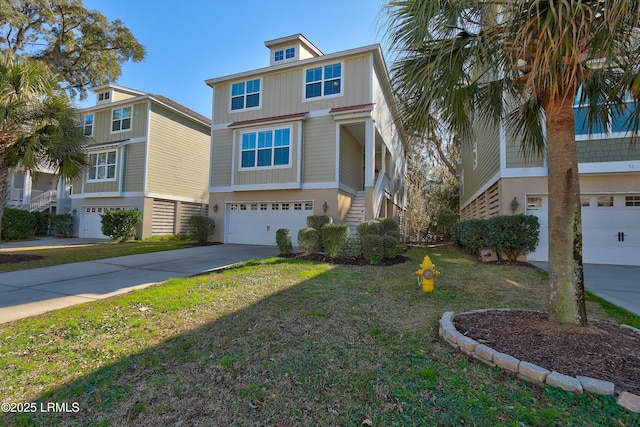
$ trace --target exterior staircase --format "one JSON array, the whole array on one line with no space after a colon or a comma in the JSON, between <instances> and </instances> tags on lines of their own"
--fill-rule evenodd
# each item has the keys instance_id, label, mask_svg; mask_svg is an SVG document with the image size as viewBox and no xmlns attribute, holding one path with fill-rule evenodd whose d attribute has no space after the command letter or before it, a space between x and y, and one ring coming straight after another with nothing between
<instances>
[{"instance_id":1,"label":"exterior staircase","mask_svg":"<svg viewBox=\"0 0 640 427\"><path fill-rule=\"evenodd\" d=\"M56 203L58 194L56 190L49 190L32 198L30 202L29 212L38 211L43 211Z\"/></svg>"},{"instance_id":2,"label":"exterior staircase","mask_svg":"<svg viewBox=\"0 0 640 427\"><path fill-rule=\"evenodd\" d=\"M365 191L358 191L355 198L353 200L349 211L344 222L345 224L349 225L352 237L357 236L356 226L365 220Z\"/></svg>"}]
</instances>

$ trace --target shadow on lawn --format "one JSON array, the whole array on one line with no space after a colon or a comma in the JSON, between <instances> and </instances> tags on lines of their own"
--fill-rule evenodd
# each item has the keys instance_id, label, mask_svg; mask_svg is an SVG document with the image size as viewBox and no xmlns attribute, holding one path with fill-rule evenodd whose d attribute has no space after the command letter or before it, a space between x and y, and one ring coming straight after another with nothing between
<instances>
[{"instance_id":1,"label":"shadow on lawn","mask_svg":"<svg viewBox=\"0 0 640 427\"><path fill-rule=\"evenodd\" d=\"M155 321L169 328L173 325L179 333L164 341L123 358L40 396L34 403L45 410L51 402L61 406L32 414L4 414L9 425L197 425L220 426L366 425L370 420L374 425L493 424L520 422L545 425L544 419L584 420L583 406L595 403L598 408L592 415L594 422L630 417L614 405L603 407L604 399L545 390L536 386L521 383L458 355L437 338L437 319L451 304L451 291L443 289L426 298L416 285L414 270L425 252L417 252L411 261L384 271L379 267L335 267L277 258L196 278L178 298L193 299L198 292L205 296L189 310L162 311L152 298L155 288L126 295L119 306L133 311L141 320L133 333L154 332ZM228 297L221 301L214 296L223 291ZM176 301L165 301L166 306L179 305ZM129 343L124 337L120 345L125 349ZM213 319L204 324L199 318ZM175 281L164 286L177 286ZM182 327L192 328L180 333Z\"/></svg>"}]
</instances>

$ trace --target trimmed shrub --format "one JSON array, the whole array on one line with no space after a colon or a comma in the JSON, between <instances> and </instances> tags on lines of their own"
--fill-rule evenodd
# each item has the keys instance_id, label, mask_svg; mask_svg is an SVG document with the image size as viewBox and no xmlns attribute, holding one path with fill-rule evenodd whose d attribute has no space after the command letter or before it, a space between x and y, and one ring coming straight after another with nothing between
<instances>
[{"instance_id":1,"label":"trimmed shrub","mask_svg":"<svg viewBox=\"0 0 640 427\"><path fill-rule=\"evenodd\" d=\"M71 214L61 214L57 215L51 216L51 232L54 236L61 237L71 237L73 230L73 218Z\"/></svg>"},{"instance_id":2,"label":"trimmed shrub","mask_svg":"<svg viewBox=\"0 0 640 427\"><path fill-rule=\"evenodd\" d=\"M380 235L380 236L384 234L384 229L382 225L379 221L374 220L370 221L366 221L361 223L356 226L356 230L359 236L362 237L366 235Z\"/></svg>"},{"instance_id":3,"label":"trimmed shrub","mask_svg":"<svg viewBox=\"0 0 640 427\"><path fill-rule=\"evenodd\" d=\"M387 234L390 232L398 232L399 234L399 227L398 222L394 220L389 218L379 219L379 223L382 225L384 233Z\"/></svg>"},{"instance_id":4,"label":"trimmed shrub","mask_svg":"<svg viewBox=\"0 0 640 427\"><path fill-rule=\"evenodd\" d=\"M314 228L307 227L299 230L298 235L298 244L302 251L307 254L312 254L320 252L322 248L321 241L321 235L319 231Z\"/></svg>"},{"instance_id":5,"label":"trimmed shrub","mask_svg":"<svg viewBox=\"0 0 640 427\"><path fill-rule=\"evenodd\" d=\"M312 215L307 217L307 226L316 230L320 231L324 225L329 224L333 222L333 218L328 215Z\"/></svg>"},{"instance_id":6,"label":"trimmed shrub","mask_svg":"<svg viewBox=\"0 0 640 427\"><path fill-rule=\"evenodd\" d=\"M132 209L124 210L117 210L113 209L101 214L101 230L103 234L107 236L113 241L118 242L130 240L136 238L136 233L137 225L142 223L142 213Z\"/></svg>"},{"instance_id":7,"label":"trimmed shrub","mask_svg":"<svg viewBox=\"0 0 640 427\"><path fill-rule=\"evenodd\" d=\"M358 258L362 253L362 246L360 238L357 236L350 236L349 240L346 243L343 247L341 252L339 256L341 258Z\"/></svg>"},{"instance_id":8,"label":"trimmed shrub","mask_svg":"<svg viewBox=\"0 0 640 427\"><path fill-rule=\"evenodd\" d=\"M27 211L17 209L5 208L2 219L0 236L3 241L15 240L23 240L35 237L36 220L34 215Z\"/></svg>"},{"instance_id":9,"label":"trimmed shrub","mask_svg":"<svg viewBox=\"0 0 640 427\"><path fill-rule=\"evenodd\" d=\"M361 236L362 248L362 254L365 259L371 264L376 264L384 257L383 253L384 247L383 237L377 234L366 234Z\"/></svg>"},{"instance_id":10,"label":"trimmed shrub","mask_svg":"<svg viewBox=\"0 0 640 427\"><path fill-rule=\"evenodd\" d=\"M194 215L189 218L188 223L189 229L188 236L193 239L200 243L206 243L215 230L215 224L213 219L206 216L200 215Z\"/></svg>"},{"instance_id":11,"label":"trimmed shrub","mask_svg":"<svg viewBox=\"0 0 640 427\"><path fill-rule=\"evenodd\" d=\"M470 219L472 220L467 220L460 223L458 233L459 243L463 246L475 252L484 247L489 247L488 242L486 237L487 233L487 221L482 219Z\"/></svg>"},{"instance_id":12,"label":"trimmed shrub","mask_svg":"<svg viewBox=\"0 0 640 427\"><path fill-rule=\"evenodd\" d=\"M383 258L387 258L392 259L396 257L399 253L399 244L398 240L394 237L390 235L386 235L382 237L383 243Z\"/></svg>"},{"instance_id":13,"label":"trimmed shrub","mask_svg":"<svg viewBox=\"0 0 640 427\"><path fill-rule=\"evenodd\" d=\"M344 251L344 247L349 243L350 235L350 230L348 225L344 224L336 224L330 223L324 225L321 230L323 247L327 255L331 257L340 257Z\"/></svg>"},{"instance_id":14,"label":"trimmed shrub","mask_svg":"<svg viewBox=\"0 0 640 427\"><path fill-rule=\"evenodd\" d=\"M278 229L276 232L276 242L280 252L280 255L285 256L290 255L293 251L292 241L291 237L291 233L289 229Z\"/></svg>"},{"instance_id":15,"label":"trimmed shrub","mask_svg":"<svg viewBox=\"0 0 640 427\"><path fill-rule=\"evenodd\" d=\"M519 214L517 215L505 215L493 217L487 220L486 237L488 246L494 249L500 254L504 253L507 257L509 261L516 261L520 255L534 251L539 241L539 221L537 217L530 215Z\"/></svg>"},{"instance_id":16,"label":"trimmed shrub","mask_svg":"<svg viewBox=\"0 0 640 427\"><path fill-rule=\"evenodd\" d=\"M52 220L52 215L48 212L43 212L35 211L30 214L34 216L35 222L35 236L42 236L49 235L51 231L52 225L53 227Z\"/></svg>"}]
</instances>

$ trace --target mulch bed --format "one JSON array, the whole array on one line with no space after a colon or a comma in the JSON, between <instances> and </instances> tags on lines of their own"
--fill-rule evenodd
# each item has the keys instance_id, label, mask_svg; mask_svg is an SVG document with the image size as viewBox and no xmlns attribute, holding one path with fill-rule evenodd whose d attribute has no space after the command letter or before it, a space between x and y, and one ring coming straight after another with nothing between
<instances>
[{"instance_id":1,"label":"mulch bed","mask_svg":"<svg viewBox=\"0 0 640 427\"><path fill-rule=\"evenodd\" d=\"M7 263L11 263L22 262L41 259L44 257L35 255L18 254L0 253L0 264Z\"/></svg>"},{"instance_id":2,"label":"mulch bed","mask_svg":"<svg viewBox=\"0 0 640 427\"><path fill-rule=\"evenodd\" d=\"M457 331L498 351L549 370L572 376L579 375L612 382L620 389L640 395L640 333L610 323L592 320L587 327L577 327L550 322L546 313L522 311L489 311L477 313L456 315L454 321Z\"/></svg>"}]
</instances>

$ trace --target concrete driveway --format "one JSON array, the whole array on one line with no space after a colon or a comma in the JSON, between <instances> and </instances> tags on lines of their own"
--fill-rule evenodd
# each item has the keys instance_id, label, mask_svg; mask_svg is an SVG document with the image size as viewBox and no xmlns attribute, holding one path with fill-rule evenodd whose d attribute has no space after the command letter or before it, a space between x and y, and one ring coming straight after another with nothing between
<instances>
[{"instance_id":1,"label":"concrete driveway","mask_svg":"<svg viewBox=\"0 0 640 427\"><path fill-rule=\"evenodd\" d=\"M584 264L585 288L594 294L606 300L635 314L640 315L640 266L605 265L597 264ZM532 264L548 272L548 262L543 262L531 261Z\"/></svg>"},{"instance_id":2,"label":"concrete driveway","mask_svg":"<svg viewBox=\"0 0 640 427\"><path fill-rule=\"evenodd\" d=\"M278 255L278 247L225 244L135 255L12 272L0 273L0 323L36 315L52 310L105 298L150 286L171 278L192 276L250 260Z\"/></svg>"}]
</instances>

